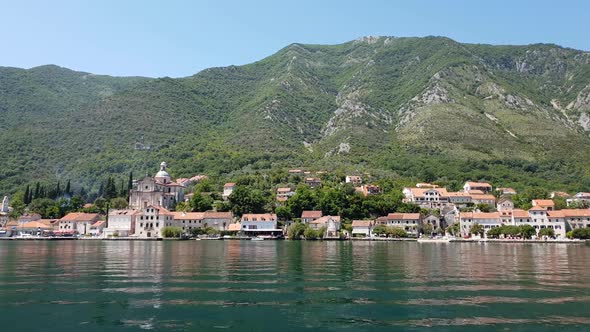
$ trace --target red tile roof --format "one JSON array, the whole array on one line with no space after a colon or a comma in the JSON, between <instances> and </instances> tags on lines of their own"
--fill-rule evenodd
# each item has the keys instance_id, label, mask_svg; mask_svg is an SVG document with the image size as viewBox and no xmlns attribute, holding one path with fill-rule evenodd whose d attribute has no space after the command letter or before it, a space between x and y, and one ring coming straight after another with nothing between
<instances>
[{"instance_id":1,"label":"red tile roof","mask_svg":"<svg viewBox=\"0 0 590 332\"><path fill-rule=\"evenodd\" d=\"M68 214L59 220L64 221L87 222L91 222L95 221L99 218L99 214L95 213L84 213L74 212Z\"/></svg>"},{"instance_id":2,"label":"red tile roof","mask_svg":"<svg viewBox=\"0 0 590 332\"><path fill-rule=\"evenodd\" d=\"M323 214L322 211L302 211L301 219L302 218L318 218L322 217Z\"/></svg>"}]
</instances>

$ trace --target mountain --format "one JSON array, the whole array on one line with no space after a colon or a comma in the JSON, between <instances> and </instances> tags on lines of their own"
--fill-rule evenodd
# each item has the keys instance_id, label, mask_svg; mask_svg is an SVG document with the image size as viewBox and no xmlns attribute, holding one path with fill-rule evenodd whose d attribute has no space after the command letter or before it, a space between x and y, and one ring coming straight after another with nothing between
<instances>
[{"instance_id":1,"label":"mountain","mask_svg":"<svg viewBox=\"0 0 590 332\"><path fill-rule=\"evenodd\" d=\"M126 78L92 75L53 66L36 67L28 70L0 67L0 138L0 192L13 191L35 181L69 180L97 190L98 180L112 174L153 172L160 160L168 161L173 176L187 176L199 173L228 176L242 172L290 167L366 172L379 176L392 176L411 180L440 181L484 179L506 186L536 186L568 190L582 190L590 187L590 168L587 163L590 153L590 53L547 44L519 46L497 46L459 43L444 37L406 38L384 37L366 37L339 45L289 45L275 54L252 64L207 69L185 78Z\"/></svg>"}]
</instances>

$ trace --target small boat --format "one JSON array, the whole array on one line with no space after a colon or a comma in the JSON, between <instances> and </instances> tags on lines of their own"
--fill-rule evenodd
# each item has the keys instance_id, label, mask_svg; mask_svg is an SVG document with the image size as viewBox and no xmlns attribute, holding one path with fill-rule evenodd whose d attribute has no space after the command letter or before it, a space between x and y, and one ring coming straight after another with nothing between
<instances>
[{"instance_id":1,"label":"small boat","mask_svg":"<svg viewBox=\"0 0 590 332\"><path fill-rule=\"evenodd\" d=\"M255 237L251 238L251 241L262 241L266 240L262 237Z\"/></svg>"},{"instance_id":2,"label":"small boat","mask_svg":"<svg viewBox=\"0 0 590 332\"><path fill-rule=\"evenodd\" d=\"M421 238L417 239L417 242L420 243L447 243L451 242L451 239L447 237L436 237L434 238Z\"/></svg>"}]
</instances>

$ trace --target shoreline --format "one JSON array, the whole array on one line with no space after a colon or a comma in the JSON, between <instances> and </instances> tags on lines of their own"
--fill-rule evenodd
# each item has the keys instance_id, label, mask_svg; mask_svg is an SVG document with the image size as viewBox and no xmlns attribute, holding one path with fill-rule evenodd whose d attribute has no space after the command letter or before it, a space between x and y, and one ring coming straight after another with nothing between
<instances>
[{"instance_id":1,"label":"shoreline","mask_svg":"<svg viewBox=\"0 0 590 332\"><path fill-rule=\"evenodd\" d=\"M76 240L89 241L195 241L198 239L159 238L131 238L127 237L115 238L88 238L58 237L20 238L12 237L2 237L0 241L72 241ZM590 245L590 240L575 239L571 240L532 240L510 239L451 239L448 243L484 243L537 244L571 244L576 245L585 244ZM307 240L296 240L299 241L348 241L355 242L359 241L364 242L418 242L416 238L351 238L349 239L329 239ZM239 238L230 238L222 239L212 238L210 239L200 239L198 240L237 241L251 241L251 239ZM268 241L280 241L289 239L269 239ZM438 244L442 242L432 242ZM447 244L443 242L442 244Z\"/></svg>"}]
</instances>

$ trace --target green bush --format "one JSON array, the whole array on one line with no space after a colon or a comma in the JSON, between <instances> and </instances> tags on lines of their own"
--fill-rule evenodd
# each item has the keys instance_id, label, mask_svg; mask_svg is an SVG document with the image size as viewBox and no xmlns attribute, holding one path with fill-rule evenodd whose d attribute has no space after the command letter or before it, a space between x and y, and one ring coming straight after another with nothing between
<instances>
[{"instance_id":1,"label":"green bush","mask_svg":"<svg viewBox=\"0 0 590 332\"><path fill-rule=\"evenodd\" d=\"M590 239L590 228L577 228L573 230L571 234L573 239Z\"/></svg>"},{"instance_id":2,"label":"green bush","mask_svg":"<svg viewBox=\"0 0 590 332\"><path fill-rule=\"evenodd\" d=\"M162 230L162 236L165 238L180 238L182 234L182 229L179 227L172 227L168 226L170 227L164 227Z\"/></svg>"}]
</instances>

